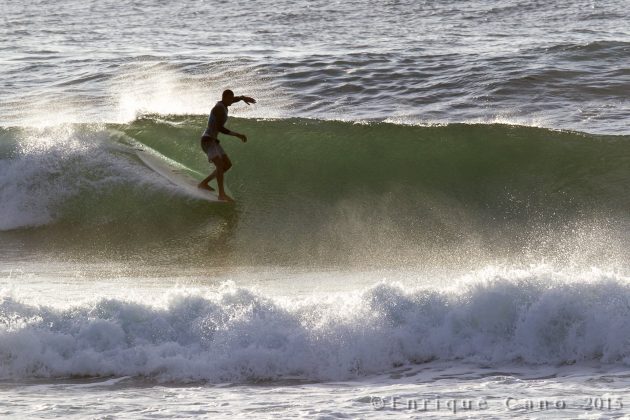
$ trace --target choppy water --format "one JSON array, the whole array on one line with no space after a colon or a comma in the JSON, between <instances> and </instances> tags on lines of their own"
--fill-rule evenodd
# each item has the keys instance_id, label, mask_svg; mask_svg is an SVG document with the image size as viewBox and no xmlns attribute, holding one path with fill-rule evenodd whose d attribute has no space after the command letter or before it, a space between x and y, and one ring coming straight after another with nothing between
<instances>
[{"instance_id":1,"label":"choppy water","mask_svg":"<svg viewBox=\"0 0 630 420\"><path fill-rule=\"evenodd\" d=\"M230 85L262 98L258 107L247 115L261 116L391 120L417 123L454 122L508 122L602 133L627 134L630 51L626 1L592 1L568 1L560 7L553 2L479 1L328 1L252 3L247 1L170 3L154 1L130 2L5 2L0 45L3 56L0 115L2 124L85 120L98 121L127 120L139 112L204 114L216 92Z\"/></svg>"},{"instance_id":2,"label":"choppy water","mask_svg":"<svg viewBox=\"0 0 630 420\"><path fill-rule=\"evenodd\" d=\"M623 1L528 2L508 1L179 2L0 2L0 361L0 415L12 417L193 417L197 416L316 417L449 416L618 418L627 414L629 343L630 183L630 39L628 5ZM197 142L209 110L225 87L257 98L256 106L233 105L228 126L249 136L247 145L226 138L223 144L235 164L226 181L238 204L214 207L184 194L146 167L133 152L139 146L201 178L210 170ZM426 413L405 405L448 400L486 402L473 413L430 406ZM547 401L547 407L528 408L527 401Z\"/></svg>"}]
</instances>

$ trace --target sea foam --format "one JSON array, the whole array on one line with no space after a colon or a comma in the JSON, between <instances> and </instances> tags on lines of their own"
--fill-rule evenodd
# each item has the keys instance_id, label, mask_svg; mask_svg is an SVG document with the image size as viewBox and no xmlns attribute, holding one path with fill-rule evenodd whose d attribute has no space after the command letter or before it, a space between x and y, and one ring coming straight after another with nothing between
<instances>
[{"instance_id":1,"label":"sea foam","mask_svg":"<svg viewBox=\"0 0 630 420\"><path fill-rule=\"evenodd\" d=\"M512 364L558 365L594 361L604 363L630 363L630 283L622 276L594 272L572 277L559 275L549 271L524 270L510 273L482 272L448 289L424 288L409 290L399 284L380 283L361 291L322 296L285 298L271 297L254 290L228 285L215 292L193 291L171 293L163 305L150 305L135 301L105 298L64 309L47 306L33 306L6 295L0 305L0 378L41 378L115 376L134 376L160 381L250 382L297 378L308 380L339 380L386 372L396 366L424 363L434 360L478 363L486 366Z\"/></svg>"}]
</instances>

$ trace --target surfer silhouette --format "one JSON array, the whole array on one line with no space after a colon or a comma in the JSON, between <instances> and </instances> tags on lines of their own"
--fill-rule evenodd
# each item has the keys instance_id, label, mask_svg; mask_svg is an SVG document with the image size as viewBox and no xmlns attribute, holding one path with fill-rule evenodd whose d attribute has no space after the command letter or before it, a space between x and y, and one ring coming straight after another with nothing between
<instances>
[{"instance_id":1,"label":"surfer silhouette","mask_svg":"<svg viewBox=\"0 0 630 420\"><path fill-rule=\"evenodd\" d=\"M230 202L235 201L224 192L224 173L228 171L232 166L230 159L221 146L218 137L218 133L238 137L241 141L246 142L248 138L244 135L230 130L225 127L228 116L228 107L234 103L243 100L248 106L252 103L257 103L255 99L245 96L235 96L232 90L227 89L222 94L222 100L216 103L210 113L207 126L201 138L201 147L208 157L208 161L214 163L215 169L211 174L198 184L198 188L214 191L209 185L210 181L216 178L218 187L218 198L223 201L228 201Z\"/></svg>"}]
</instances>

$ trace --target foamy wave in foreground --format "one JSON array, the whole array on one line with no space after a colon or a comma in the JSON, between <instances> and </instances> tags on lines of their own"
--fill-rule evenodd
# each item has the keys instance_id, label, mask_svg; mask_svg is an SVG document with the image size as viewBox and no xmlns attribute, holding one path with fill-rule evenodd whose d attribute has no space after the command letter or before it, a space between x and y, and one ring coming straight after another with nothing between
<instances>
[{"instance_id":1,"label":"foamy wave in foreground","mask_svg":"<svg viewBox=\"0 0 630 420\"><path fill-rule=\"evenodd\" d=\"M381 283L360 292L318 297L285 299L268 297L255 291L227 285L216 293L178 292L170 295L163 306L151 306L136 302L104 298L94 303L64 309L29 305L5 295L0 305L0 378L16 378L86 376L137 376L162 381L181 381L240 382L294 378L313 380L338 380L387 371L393 367L436 360L460 360L488 365L511 363L540 364L567 364L583 361L630 364L630 284L627 279L613 274L589 273L572 278L554 273L535 271L501 273L484 272L456 288L404 290L401 285Z\"/></svg>"}]
</instances>

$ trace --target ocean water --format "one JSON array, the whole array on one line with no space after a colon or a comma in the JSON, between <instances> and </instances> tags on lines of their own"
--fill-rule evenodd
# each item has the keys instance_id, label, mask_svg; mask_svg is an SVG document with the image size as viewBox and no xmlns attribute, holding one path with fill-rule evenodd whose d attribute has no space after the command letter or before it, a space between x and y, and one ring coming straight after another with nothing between
<instances>
[{"instance_id":1,"label":"ocean water","mask_svg":"<svg viewBox=\"0 0 630 420\"><path fill-rule=\"evenodd\" d=\"M519 1L182 1L64 1L0 2L0 365L0 416L10 418L277 418L481 418L627 418L630 414L630 190L630 34L626 1L523 2ZM257 98L257 105L233 104L228 128L248 134L246 145L227 137L221 142L235 164L226 181L236 205L214 205L187 195L141 163L134 149L145 148L200 179L212 170L198 144L209 111L225 88Z\"/></svg>"}]
</instances>

